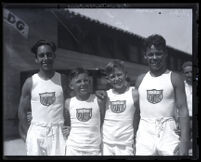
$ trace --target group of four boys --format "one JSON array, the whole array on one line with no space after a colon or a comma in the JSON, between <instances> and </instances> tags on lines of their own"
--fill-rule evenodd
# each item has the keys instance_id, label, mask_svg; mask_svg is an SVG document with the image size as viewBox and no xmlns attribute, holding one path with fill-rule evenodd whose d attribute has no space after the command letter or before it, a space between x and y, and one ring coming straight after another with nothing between
<instances>
[{"instance_id":1,"label":"group of four boys","mask_svg":"<svg viewBox=\"0 0 201 162\"><path fill-rule=\"evenodd\" d=\"M82 155L87 156L106 155L125 155L129 156L138 155L187 155L189 144L189 118L184 87L184 83L180 75L167 69L166 60L168 56L165 39L159 35L152 35L146 39L146 45L144 57L147 61L150 70L145 74L140 75L136 81L135 86L131 86L127 79L127 73L122 61L116 60L110 62L105 66L106 79L112 88L106 91L98 91L94 94L91 93L91 84L88 72L82 68L77 68L71 71L70 76L70 84L66 85L66 77L54 70L54 64L56 47L54 43L40 40L32 47L32 51L35 55L35 60L40 66L39 72L28 78L23 85L19 108L20 129L26 142L27 155L61 155L78 156ZM181 133L177 135L177 124L175 120L175 109L178 110ZM66 98L67 86L69 86L74 93L74 97ZM27 113L31 109L31 122L27 123Z\"/></svg>"}]
</instances>

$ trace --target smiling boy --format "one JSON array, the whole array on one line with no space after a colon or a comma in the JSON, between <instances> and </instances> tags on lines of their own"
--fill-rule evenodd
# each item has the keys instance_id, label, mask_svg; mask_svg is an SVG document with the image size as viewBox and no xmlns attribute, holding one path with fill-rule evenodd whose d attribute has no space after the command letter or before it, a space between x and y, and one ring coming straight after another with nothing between
<instances>
[{"instance_id":1,"label":"smiling boy","mask_svg":"<svg viewBox=\"0 0 201 162\"><path fill-rule=\"evenodd\" d=\"M178 73L168 70L167 67L166 60L168 56L165 39L159 35L150 35L146 40L145 54L144 57L148 64L150 70L145 74L140 75L137 79L136 84L136 88L138 89L139 97L139 102L140 120L137 132L136 143L136 155L188 155L189 135L189 118L186 100L184 85L182 78ZM179 115L179 121L181 128L181 138L176 133L176 124L174 116L175 116L175 109L178 109Z\"/></svg>"},{"instance_id":2,"label":"smiling boy","mask_svg":"<svg viewBox=\"0 0 201 162\"><path fill-rule=\"evenodd\" d=\"M95 95L91 93L91 83L88 72L82 68L77 68L71 71L70 78L70 87L73 91L75 95L74 97L70 98L65 101L65 112L66 116L70 116L70 128L71 126L69 137L68 135L66 143L67 147L66 154L68 156L94 156L101 155L101 127L104 115L104 104L102 100L98 99Z\"/></svg>"},{"instance_id":3,"label":"smiling boy","mask_svg":"<svg viewBox=\"0 0 201 162\"><path fill-rule=\"evenodd\" d=\"M64 119L63 115L64 101L64 83L62 83L61 74L57 73L54 68L54 62L56 57L55 53L56 49L55 43L43 40L39 40L32 46L31 50L35 55L35 61L39 66L39 72L26 79L24 84L22 90L19 107L19 111L18 113L20 122L20 126L25 132L23 139L27 141L26 142L27 155L61 155L65 155L65 142L64 137L62 133L62 129L64 128ZM27 121L27 112L31 107L31 115L32 117L30 127Z\"/></svg>"}]
</instances>

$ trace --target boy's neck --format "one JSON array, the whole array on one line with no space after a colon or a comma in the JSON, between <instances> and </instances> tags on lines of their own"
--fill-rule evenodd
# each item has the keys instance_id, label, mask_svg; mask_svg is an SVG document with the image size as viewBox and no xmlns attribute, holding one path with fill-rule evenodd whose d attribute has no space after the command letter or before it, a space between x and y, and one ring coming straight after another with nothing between
<instances>
[{"instance_id":1,"label":"boy's neck","mask_svg":"<svg viewBox=\"0 0 201 162\"><path fill-rule=\"evenodd\" d=\"M114 89L112 90L120 94L124 93L127 89L128 87L128 83L127 82L123 85L125 86L123 86L119 89Z\"/></svg>"},{"instance_id":2,"label":"boy's neck","mask_svg":"<svg viewBox=\"0 0 201 162\"><path fill-rule=\"evenodd\" d=\"M157 77L161 75L169 72L169 70L165 67L160 70L158 71L150 71L151 76L153 77Z\"/></svg>"},{"instance_id":3,"label":"boy's neck","mask_svg":"<svg viewBox=\"0 0 201 162\"><path fill-rule=\"evenodd\" d=\"M51 79L54 75L55 74L55 70L47 71L40 70L38 73L41 78L45 80Z\"/></svg>"},{"instance_id":4,"label":"boy's neck","mask_svg":"<svg viewBox=\"0 0 201 162\"><path fill-rule=\"evenodd\" d=\"M90 95L90 93L89 93L85 95L76 95L76 98L81 101L85 101L89 99Z\"/></svg>"}]
</instances>

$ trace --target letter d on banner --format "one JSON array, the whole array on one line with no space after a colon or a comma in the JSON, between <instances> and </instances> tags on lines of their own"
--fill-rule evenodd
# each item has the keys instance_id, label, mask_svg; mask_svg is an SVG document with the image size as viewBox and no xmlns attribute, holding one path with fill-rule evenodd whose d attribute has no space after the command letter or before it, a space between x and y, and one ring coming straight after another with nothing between
<instances>
[{"instance_id":1,"label":"letter d on banner","mask_svg":"<svg viewBox=\"0 0 201 162\"><path fill-rule=\"evenodd\" d=\"M3 12L3 20L9 24L13 27L21 34L26 38L28 38L29 27L24 21L19 18L13 13L6 9L4 9Z\"/></svg>"}]
</instances>

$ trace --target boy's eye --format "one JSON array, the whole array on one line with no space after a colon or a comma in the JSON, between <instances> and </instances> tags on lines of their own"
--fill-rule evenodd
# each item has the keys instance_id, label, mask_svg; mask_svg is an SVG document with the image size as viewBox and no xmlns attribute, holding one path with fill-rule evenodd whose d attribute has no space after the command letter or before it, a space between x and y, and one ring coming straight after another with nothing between
<instances>
[{"instance_id":1,"label":"boy's eye","mask_svg":"<svg viewBox=\"0 0 201 162\"><path fill-rule=\"evenodd\" d=\"M48 56L46 57L52 57L53 55L53 53L49 52L45 54Z\"/></svg>"},{"instance_id":2,"label":"boy's eye","mask_svg":"<svg viewBox=\"0 0 201 162\"><path fill-rule=\"evenodd\" d=\"M42 58L42 57L46 56L45 55L49 58L53 57L53 53L49 52L45 53L40 53L38 56Z\"/></svg>"},{"instance_id":3,"label":"boy's eye","mask_svg":"<svg viewBox=\"0 0 201 162\"><path fill-rule=\"evenodd\" d=\"M110 75L109 78L111 79L115 78L115 75Z\"/></svg>"},{"instance_id":4,"label":"boy's eye","mask_svg":"<svg viewBox=\"0 0 201 162\"><path fill-rule=\"evenodd\" d=\"M44 58L44 53L40 53L38 56L42 58L43 56Z\"/></svg>"},{"instance_id":5,"label":"boy's eye","mask_svg":"<svg viewBox=\"0 0 201 162\"><path fill-rule=\"evenodd\" d=\"M162 56L164 54L161 52L157 52L153 53L148 53L147 56L149 57L153 57L154 55L157 56Z\"/></svg>"},{"instance_id":6,"label":"boy's eye","mask_svg":"<svg viewBox=\"0 0 201 162\"><path fill-rule=\"evenodd\" d=\"M88 83L90 81L87 79L83 80L77 80L76 83L80 84L81 82Z\"/></svg>"},{"instance_id":7,"label":"boy's eye","mask_svg":"<svg viewBox=\"0 0 201 162\"><path fill-rule=\"evenodd\" d=\"M109 77L110 79L114 79L116 77L120 77L124 74L120 73L116 73L115 75L110 75Z\"/></svg>"},{"instance_id":8,"label":"boy's eye","mask_svg":"<svg viewBox=\"0 0 201 162\"><path fill-rule=\"evenodd\" d=\"M122 73L118 73L117 75L118 77L124 75Z\"/></svg>"},{"instance_id":9,"label":"boy's eye","mask_svg":"<svg viewBox=\"0 0 201 162\"><path fill-rule=\"evenodd\" d=\"M81 83L81 80L77 80L76 83Z\"/></svg>"}]
</instances>

